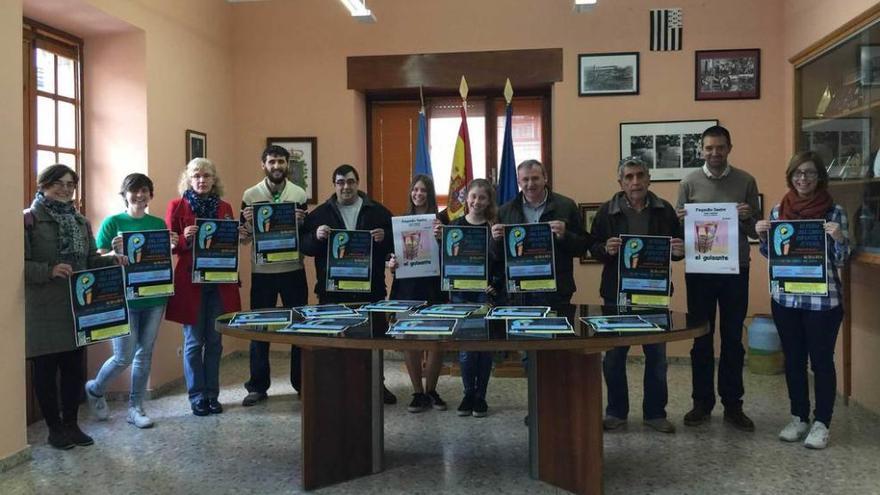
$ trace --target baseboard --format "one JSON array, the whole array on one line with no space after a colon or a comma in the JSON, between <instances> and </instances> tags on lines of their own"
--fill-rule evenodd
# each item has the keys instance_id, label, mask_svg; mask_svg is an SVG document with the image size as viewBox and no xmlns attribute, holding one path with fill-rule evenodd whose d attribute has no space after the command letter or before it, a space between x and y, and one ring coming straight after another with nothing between
<instances>
[{"instance_id":1,"label":"baseboard","mask_svg":"<svg viewBox=\"0 0 880 495\"><path fill-rule=\"evenodd\" d=\"M31 446L27 445L22 449L0 460L0 473L3 473L19 465L32 460L32 455Z\"/></svg>"}]
</instances>

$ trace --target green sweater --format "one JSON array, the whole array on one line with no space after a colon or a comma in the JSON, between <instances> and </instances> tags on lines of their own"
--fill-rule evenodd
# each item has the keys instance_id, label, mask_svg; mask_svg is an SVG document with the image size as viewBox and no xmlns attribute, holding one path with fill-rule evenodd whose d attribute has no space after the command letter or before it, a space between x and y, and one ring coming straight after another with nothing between
<instances>
[{"instance_id":1,"label":"green sweater","mask_svg":"<svg viewBox=\"0 0 880 495\"><path fill-rule=\"evenodd\" d=\"M96 237L96 244L98 249L113 251L112 239L124 232L131 232L151 230L168 230L163 219L147 214L141 218L133 218L126 212L104 218ZM155 297L142 299L128 300L129 309L144 309L166 304L168 297Z\"/></svg>"},{"instance_id":2,"label":"green sweater","mask_svg":"<svg viewBox=\"0 0 880 495\"><path fill-rule=\"evenodd\" d=\"M721 179L709 179L701 167L689 174L680 182L678 198L676 208L683 208L685 203L746 203L750 206L752 214L749 218L739 220L739 258L741 267L748 267L750 259L750 248L747 237L756 238L755 224L761 215L758 206L758 189L754 177L742 170L730 166L730 173Z\"/></svg>"}]
</instances>

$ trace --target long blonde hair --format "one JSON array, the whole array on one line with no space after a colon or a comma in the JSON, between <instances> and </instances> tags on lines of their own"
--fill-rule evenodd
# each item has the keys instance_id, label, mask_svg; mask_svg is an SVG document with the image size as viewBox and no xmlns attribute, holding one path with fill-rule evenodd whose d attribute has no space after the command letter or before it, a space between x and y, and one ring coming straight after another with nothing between
<instances>
[{"instance_id":1,"label":"long blonde hair","mask_svg":"<svg viewBox=\"0 0 880 495\"><path fill-rule=\"evenodd\" d=\"M468 185L466 189L466 196L469 195L470 191L475 188L483 188L486 192L489 198L489 205L486 210L485 216L487 221L490 225L497 223L498 208L495 187L487 179L478 178L472 180ZM468 213L467 201L465 201L465 212Z\"/></svg>"},{"instance_id":2,"label":"long blonde hair","mask_svg":"<svg viewBox=\"0 0 880 495\"><path fill-rule=\"evenodd\" d=\"M213 162L206 158L193 158L186 166L180 177L178 185L178 191L181 195L188 189L190 189L190 181L193 175L197 172L207 172L213 175L214 181L211 193L218 197L222 197L224 193L224 187Z\"/></svg>"}]
</instances>

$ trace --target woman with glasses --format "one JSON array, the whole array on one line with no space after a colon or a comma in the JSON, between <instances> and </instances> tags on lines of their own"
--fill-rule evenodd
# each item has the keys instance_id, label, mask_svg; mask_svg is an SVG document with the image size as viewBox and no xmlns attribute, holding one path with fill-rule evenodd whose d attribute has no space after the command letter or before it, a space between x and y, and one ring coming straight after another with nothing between
<instances>
[{"instance_id":1,"label":"woman with glasses","mask_svg":"<svg viewBox=\"0 0 880 495\"><path fill-rule=\"evenodd\" d=\"M26 356L33 364L33 385L35 394L49 431L48 442L53 447L66 450L78 446L93 445L93 439L82 431L77 424L78 407L83 388L84 364L83 348L77 348L75 337L68 278L76 271L122 263L121 257L103 257L98 254L88 220L78 212L73 199L78 182L78 174L66 165L56 164L48 167L39 174L37 181L38 191L32 204L24 213L25 239L25 252ZM61 410L59 415L59 384Z\"/></svg>"},{"instance_id":2,"label":"woman with glasses","mask_svg":"<svg viewBox=\"0 0 880 495\"><path fill-rule=\"evenodd\" d=\"M130 335L113 339L113 355L105 361L94 379L87 382L85 388L87 401L94 416L100 420L108 420L110 411L104 396L107 385L131 365L131 386L127 422L139 428L153 427L153 421L143 410L143 398L150 373L153 347L168 297L155 297L128 300L130 329ZM166 230L166 225L162 218L148 214L146 210L154 194L154 185L149 177L140 173L133 173L124 178L120 191L126 211L106 217L99 229L96 241L99 253L103 254L112 253L122 255L124 251L122 233L156 230ZM177 244L179 234L171 232L171 248Z\"/></svg>"},{"instance_id":3,"label":"woman with glasses","mask_svg":"<svg viewBox=\"0 0 880 495\"><path fill-rule=\"evenodd\" d=\"M173 252L179 257L174 274L175 293L169 300L165 318L183 324L184 334L183 365L193 415L204 416L223 413L223 408L219 401L219 368L222 351L222 337L215 329L215 319L222 313L239 311L241 307L237 283L197 284L192 283L193 261L192 246L199 228L195 225L197 218L234 219L231 205L220 199L223 193L223 186L213 162L205 158L197 158L190 161L181 175L178 187L182 197L171 200L168 206L165 219L168 229L179 235L179 241Z\"/></svg>"},{"instance_id":4,"label":"woman with glasses","mask_svg":"<svg viewBox=\"0 0 880 495\"><path fill-rule=\"evenodd\" d=\"M770 220L823 220L827 242L826 265L828 276L827 295L794 295L782 293L778 288L771 289L773 318L781 341L785 359L785 373L790 401L791 422L778 433L781 441L791 442L803 441L807 448L824 449L827 445L836 391L836 378L834 355L836 340L843 314L841 303L842 287L837 269L844 265L849 254L847 216L843 207L835 203L827 189L829 179L821 157L813 152L802 152L792 158L786 171L786 180L789 190L771 212ZM760 249L764 257L768 255L768 233L771 228L771 222L763 219L755 225L761 241ZM815 407L811 426L807 368L808 359L814 374Z\"/></svg>"}]
</instances>

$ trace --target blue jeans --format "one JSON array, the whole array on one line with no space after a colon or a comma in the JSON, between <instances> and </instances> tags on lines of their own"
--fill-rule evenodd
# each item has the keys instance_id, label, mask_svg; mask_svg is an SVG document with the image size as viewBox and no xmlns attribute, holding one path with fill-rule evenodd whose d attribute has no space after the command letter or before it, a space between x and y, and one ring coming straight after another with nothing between
<instances>
[{"instance_id":1,"label":"blue jeans","mask_svg":"<svg viewBox=\"0 0 880 495\"><path fill-rule=\"evenodd\" d=\"M202 399L216 399L219 395L219 369L222 352L222 336L215 329L215 320L222 312L222 304L217 287L209 285L202 286L201 303L196 324L183 326L184 332L184 342L183 357L184 373L190 401L193 404Z\"/></svg>"},{"instance_id":2,"label":"blue jeans","mask_svg":"<svg viewBox=\"0 0 880 495\"><path fill-rule=\"evenodd\" d=\"M465 394L477 399L485 399L493 362L491 352L468 351L459 353L459 360L463 385ZM474 292L450 292L450 302L459 304L464 303L478 303L483 304L489 301L486 293Z\"/></svg>"},{"instance_id":3,"label":"blue jeans","mask_svg":"<svg viewBox=\"0 0 880 495\"><path fill-rule=\"evenodd\" d=\"M106 360L97 374L91 390L95 395L103 395L108 384L131 365L131 385L129 403L129 407L141 407L150 372L153 348L165 308L165 304L161 305L140 309L130 309L130 335L116 338L112 341L113 351L113 356Z\"/></svg>"},{"instance_id":4,"label":"blue jeans","mask_svg":"<svg viewBox=\"0 0 880 495\"><path fill-rule=\"evenodd\" d=\"M836 393L836 371L834 363L834 352L838 333L843 316L843 311L841 306L825 311L789 308L772 301L772 312L785 356L785 373L790 402L790 412L804 421L809 421L810 403L807 369L808 358L814 374L814 385L815 403L814 418L830 427Z\"/></svg>"},{"instance_id":5,"label":"blue jeans","mask_svg":"<svg viewBox=\"0 0 880 495\"><path fill-rule=\"evenodd\" d=\"M665 407L668 400L667 377L666 343L660 344L650 344L642 346L645 355L644 386L644 397L642 405L644 419L648 420L666 417ZM630 346L623 346L606 351L603 361L603 372L607 389L607 398L606 415L626 419L629 412L628 387L626 371L627 356Z\"/></svg>"}]
</instances>

